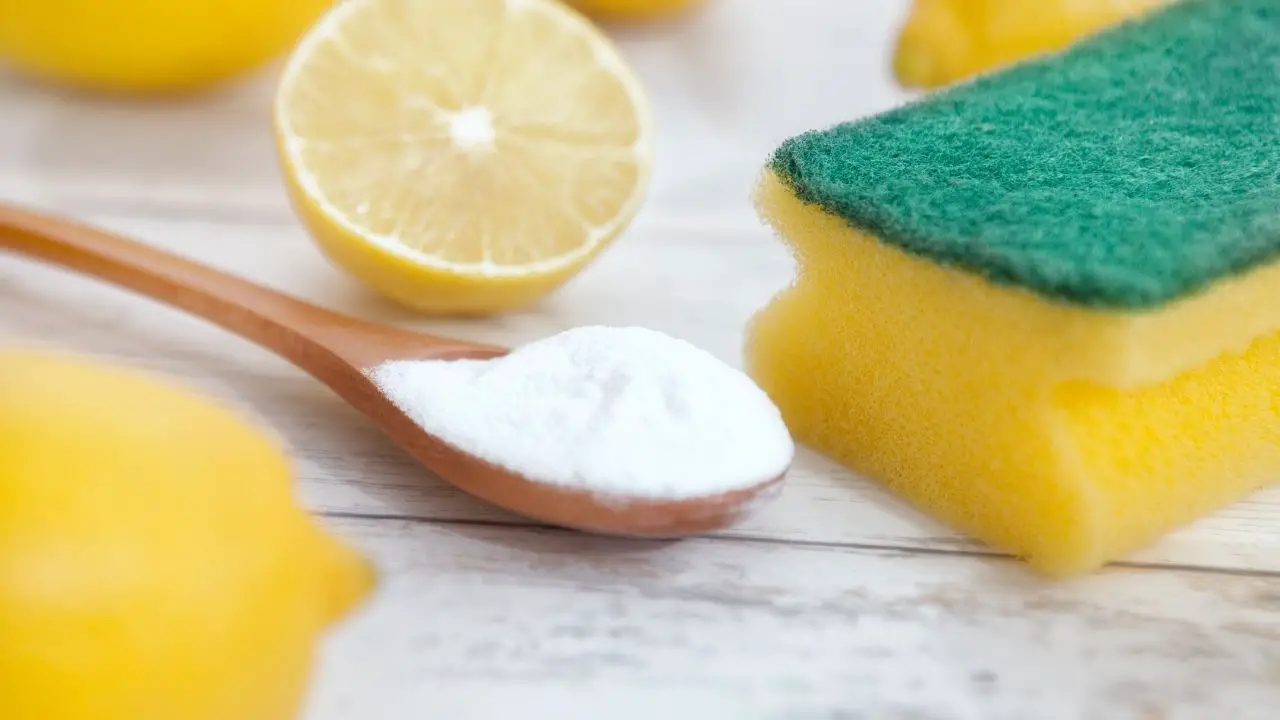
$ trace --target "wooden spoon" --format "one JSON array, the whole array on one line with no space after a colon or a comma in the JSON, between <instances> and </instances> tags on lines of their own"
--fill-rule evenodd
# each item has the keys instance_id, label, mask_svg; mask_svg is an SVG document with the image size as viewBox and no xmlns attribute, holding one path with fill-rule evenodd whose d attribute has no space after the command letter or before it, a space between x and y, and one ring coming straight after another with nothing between
<instances>
[{"instance_id":1,"label":"wooden spoon","mask_svg":"<svg viewBox=\"0 0 1280 720\"><path fill-rule=\"evenodd\" d=\"M323 383L380 427L394 442L449 483L483 500L536 520L585 531L632 536L676 537L721 529L737 521L757 502L777 493L782 476L749 488L718 495L680 500L603 496L533 481L458 450L424 431L384 395L368 377L368 370L392 359L488 359L507 353L503 348L412 332L344 316L154 248L83 225L26 210L0 205L0 248L104 280L201 317L279 355Z\"/></svg>"}]
</instances>

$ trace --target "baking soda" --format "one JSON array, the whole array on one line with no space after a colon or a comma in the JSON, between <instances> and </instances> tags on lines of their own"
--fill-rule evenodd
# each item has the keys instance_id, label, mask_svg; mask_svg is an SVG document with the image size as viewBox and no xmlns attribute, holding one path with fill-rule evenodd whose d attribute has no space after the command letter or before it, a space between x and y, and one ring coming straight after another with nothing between
<instances>
[{"instance_id":1,"label":"baking soda","mask_svg":"<svg viewBox=\"0 0 1280 720\"><path fill-rule=\"evenodd\" d=\"M750 487L781 476L794 456L794 444L777 408L749 377L689 343L644 328L583 327L535 342L494 360L394 361L375 368L370 375L383 392L425 431L460 450L535 481L599 494L660 499L677 499L708 496Z\"/></svg>"}]
</instances>

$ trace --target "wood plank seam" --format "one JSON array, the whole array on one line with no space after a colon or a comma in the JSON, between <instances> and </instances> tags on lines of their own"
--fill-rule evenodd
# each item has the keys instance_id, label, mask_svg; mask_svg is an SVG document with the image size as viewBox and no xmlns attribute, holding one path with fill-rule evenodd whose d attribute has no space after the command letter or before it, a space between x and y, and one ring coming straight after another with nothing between
<instances>
[{"instance_id":1,"label":"wood plank seam","mask_svg":"<svg viewBox=\"0 0 1280 720\"><path fill-rule=\"evenodd\" d=\"M949 549L862 542L848 542L818 541L724 533L715 533L685 540L767 545L781 547L844 551L861 551L884 555L921 555L1019 562L1013 555L994 551ZM503 529L569 536L586 536L576 532L550 525L498 520L478 520L455 518L432 518L421 516L358 512L316 510L316 514L327 519L399 523L405 522L435 526L452 526ZM1247 570L1175 563L1158 563L1127 561L1117 561L1110 564L1109 568L1155 572L1165 571L1264 579L1280 579L1280 572L1264 570ZM641 539L626 542L657 545L666 544L666 541Z\"/></svg>"}]
</instances>

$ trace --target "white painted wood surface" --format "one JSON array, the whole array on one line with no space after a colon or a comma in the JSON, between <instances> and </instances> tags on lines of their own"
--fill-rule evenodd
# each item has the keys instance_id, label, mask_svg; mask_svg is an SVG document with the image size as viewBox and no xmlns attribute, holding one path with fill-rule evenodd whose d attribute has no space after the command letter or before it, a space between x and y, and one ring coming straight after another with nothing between
<instances>
[{"instance_id":1,"label":"white painted wood surface","mask_svg":"<svg viewBox=\"0 0 1280 720\"><path fill-rule=\"evenodd\" d=\"M1070 583L1051 583L924 517L880 489L814 454L804 451L781 499L720 537L671 544L607 540L541 528L461 495L420 469L317 383L268 354L197 320L88 280L0 256L0 345L40 344L152 368L234 402L277 430L293 449L305 501L378 560L385 577L377 596L324 646L309 717L315 720L532 717L615 718L1275 718L1280 709L1280 488L1261 492L1168 537L1102 573ZM159 104L88 99L0 77L0 198L65 212L346 312L484 341L515 344L584 323L643 324L689 339L737 365L743 322L790 278L791 261L752 217L744 192L764 152L786 133L901 102L879 68L902 3L855 3L834 22L818 22L829 0L797 0L779 15L772 0L723 0L685 27L621 31L626 49L653 87L663 128L654 198L624 240L562 291L528 312L481 322L425 321L376 299L321 259L291 217L276 175L267 116L271 74L209 97ZM748 45L777 23L814 31L779 63L748 52L714 54L701 50L714 43ZM834 57L849 85L834 102L790 78ZM770 106L774 96L785 108L752 125L741 119ZM736 80L747 70L764 79L758 88Z\"/></svg>"}]
</instances>

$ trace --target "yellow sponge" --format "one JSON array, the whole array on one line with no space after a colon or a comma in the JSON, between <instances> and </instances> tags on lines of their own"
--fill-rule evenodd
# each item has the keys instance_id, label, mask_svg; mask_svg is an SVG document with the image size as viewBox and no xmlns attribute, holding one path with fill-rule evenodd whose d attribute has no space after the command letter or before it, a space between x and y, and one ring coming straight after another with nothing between
<instances>
[{"instance_id":1,"label":"yellow sponge","mask_svg":"<svg viewBox=\"0 0 1280 720\"><path fill-rule=\"evenodd\" d=\"M766 174L757 198L761 212L797 250L798 280L752 320L745 359L750 373L778 404L797 439L884 483L931 514L1056 576L1088 571L1151 540L1155 535L1205 514L1280 475L1280 266L1269 266L1224 283L1207 294L1151 314L1126 314L1048 303L1024 290L990 284L971 274L911 256L796 198L772 172Z\"/></svg>"},{"instance_id":2,"label":"yellow sponge","mask_svg":"<svg viewBox=\"0 0 1280 720\"><path fill-rule=\"evenodd\" d=\"M1274 0L1183 0L1100 34L1062 53L992 74L882 115L791 138L775 153L757 192L759 211L797 251L798 279L751 322L746 353L748 370L779 405L796 438L883 482L928 512L1056 576L1091 570L1280 477L1280 154L1275 57L1280 56L1280 8Z\"/></svg>"}]
</instances>

